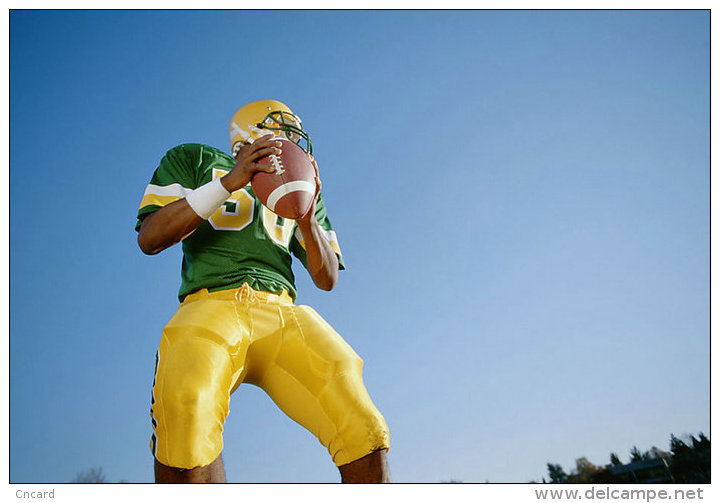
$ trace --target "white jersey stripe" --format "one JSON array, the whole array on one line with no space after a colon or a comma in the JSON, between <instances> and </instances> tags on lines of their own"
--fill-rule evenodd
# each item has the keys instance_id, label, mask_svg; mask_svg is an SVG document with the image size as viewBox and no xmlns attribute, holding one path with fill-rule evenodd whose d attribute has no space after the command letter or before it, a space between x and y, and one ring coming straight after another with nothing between
<instances>
[{"instance_id":1,"label":"white jersey stripe","mask_svg":"<svg viewBox=\"0 0 720 503\"><path fill-rule=\"evenodd\" d=\"M174 196L182 198L187 197L193 190L184 187L177 183L165 186L161 186L150 184L149 183L144 193L144 196L150 195L161 196Z\"/></svg>"},{"instance_id":2,"label":"white jersey stripe","mask_svg":"<svg viewBox=\"0 0 720 503\"><path fill-rule=\"evenodd\" d=\"M337 237L335 231L329 231L321 227L320 229L322 233L329 242L338 242ZM297 226L295 232L295 237L299 242L303 242L304 239L300 230Z\"/></svg>"}]
</instances>

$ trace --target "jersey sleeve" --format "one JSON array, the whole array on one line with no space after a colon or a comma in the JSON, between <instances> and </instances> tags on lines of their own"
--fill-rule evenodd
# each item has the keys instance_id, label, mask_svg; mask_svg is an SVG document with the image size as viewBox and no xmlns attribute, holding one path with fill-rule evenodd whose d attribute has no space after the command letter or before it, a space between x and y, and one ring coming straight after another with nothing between
<instances>
[{"instance_id":1,"label":"jersey sleeve","mask_svg":"<svg viewBox=\"0 0 720 503\"><path fill-rule=\"evenodd\" d=\"M192 144L176 146L167 152L153 174L140 202L135 229L139 230L143 219L149 214L174 201L184 198L198 186L197 181L198 171L197 167L199 162L198 153Z\"/></svg>"},{"instance_id":2,"label":"jersey sleeve","mask_svg":"<svg viewBox=\"0 0 720 503\"><path fill-rule=\"evenodd\" d=\"M329 219L328 218L322 194L319 194L316 209L315 216L320 226L325 237L335 252L338 259L339 270L345 270L344 260L341 252L336 234ZM303 236L298 227L296 227L290 243L290 249L295 256L301 261L303 265L307 268L306 253Z\"/></svg>"}]
</instances>

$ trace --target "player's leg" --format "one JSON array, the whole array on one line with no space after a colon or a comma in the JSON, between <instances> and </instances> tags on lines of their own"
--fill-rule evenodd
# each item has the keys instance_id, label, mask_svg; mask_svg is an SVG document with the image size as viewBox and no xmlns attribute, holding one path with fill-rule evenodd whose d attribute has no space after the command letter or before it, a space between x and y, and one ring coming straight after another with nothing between
<instances>
[{"instance_id":1,"label":"player's leg","mask_svg":"<svg viewBox=\"0 0 720 503\"><path fill-rule=\"evenodd\" d=\"M344 465L338 467L341 475L341 479L343 483L390 483L390 474L386 454L386 450L382 449L369 454L359 459Z\"/></svg>"},{"instance_id":2,"label":"player's leg","mask_svg":"<svg viewBox=\"0 0 720 503\"><path fill-rule=\"evenodd\" d=\"M182 469L166 466L155 459L154 463L155 483L222 483L226 482L224 467L222 457L218 456L211 464L190 469Z\"/></svg>"},{"instance_id":3,"label":"player's leg","mask_svg":"<svg viewBox=\"0 0 720 503\"><path fill-rule=\"evenodd\" d=\"M312 432L329 451L345 482L389 482L389 471L384 451L388 449L388 431L384 419L372 402L362 380L362 361L347 343L313 310L306 306L281 306L285 325L280 347L258 384L288 416Z\"/></svg>"},{"instance_id":4,"label":"player's leg","mask_svg":"<svg viewBox=\"0 0 720 503\"><path fill-rule=\"evenodd\" d=\"M230 392L237 377L241 372L247 347L247 336L239 332L236 312L231 302L199 300L181 306L164 330L160 345L153 389L152 421L153 429L152 450L156 460L155 473L157 482L225 482L223 463L220 455L223 447L222 428L229 409Z\"/></svg>"}]
</instances>

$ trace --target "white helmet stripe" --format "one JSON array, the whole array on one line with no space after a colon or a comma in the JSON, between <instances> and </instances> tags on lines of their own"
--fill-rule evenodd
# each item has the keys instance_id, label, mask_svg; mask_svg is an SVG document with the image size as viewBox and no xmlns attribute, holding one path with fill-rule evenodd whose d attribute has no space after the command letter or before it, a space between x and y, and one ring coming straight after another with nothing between
<instances>
[{"instance_id":1,"label":"white helmet stripe","mask_svg":"<svg viewBox=\"0 0 720 503\"><path fill-rule=\"evenodd\" d=\"M257 127L255 125L249 124L248 127L251 131L257 134L263 136L261 135L271 134L272 132L273 131L264 130ZM253 140L248 140L251 141Z\"/></svg>"},{"instance_id":2,"label":"white helmet stripe","mask_svg":"<svg viewBox=\"0 0 720 503\"><path fill-rule=\"evenodd\" d=\"M231 128L230 126L231 131L230 135L231 141L235 134L239 134L244 140L248 142L252 142L252 136L247 132L239 127L235 122L231 122Z\"/></svg>"}]
</instances>

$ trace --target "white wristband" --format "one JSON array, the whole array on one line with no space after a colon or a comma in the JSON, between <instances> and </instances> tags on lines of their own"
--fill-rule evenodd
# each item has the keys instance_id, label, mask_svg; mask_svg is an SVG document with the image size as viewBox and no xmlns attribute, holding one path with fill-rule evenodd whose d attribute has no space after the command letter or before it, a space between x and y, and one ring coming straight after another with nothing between
<instances>
[{"instance_id":1,"label":"white wristband","mask_svg":"<svg viewBox=\"0 0 720 503\"><path fill-rule=\"evenodd\" d=\"M186 198L188 203L195 213L206 220L230 197L231 193L224 188L219 177L214 179L210 182L192 191Z\"/></svg>"}]
</instances>

